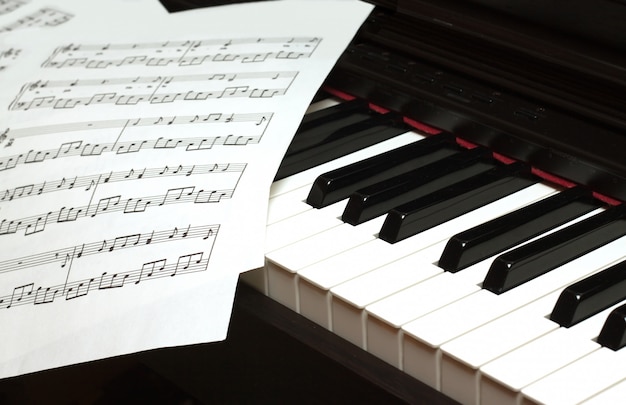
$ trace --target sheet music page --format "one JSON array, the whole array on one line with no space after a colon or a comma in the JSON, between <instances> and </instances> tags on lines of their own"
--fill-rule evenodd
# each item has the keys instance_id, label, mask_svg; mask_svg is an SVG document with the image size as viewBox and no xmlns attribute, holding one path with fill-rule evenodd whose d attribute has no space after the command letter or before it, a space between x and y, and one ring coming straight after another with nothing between
<instances>
[{"instance_id":1,"label":"sheet music page","mask_svg":"<svg viewBox=\"0 0 626 405\"><path fill-rule=\"evenodd\" d=\"M0 283L0 378L100 358L156 348L221 340L225 338L238 274L263 265L263 250L269 188L284 153L311 99L372 6L354 1L283 2L277 1L208 8L169 15L154 12L145 20L129 12L112 32L93 12L93 17L79 16L56 28L36 27L0 36L1 47L22 50L11 69L0 72L3 87L0 120Z\"/></svg>"}]
</instances>

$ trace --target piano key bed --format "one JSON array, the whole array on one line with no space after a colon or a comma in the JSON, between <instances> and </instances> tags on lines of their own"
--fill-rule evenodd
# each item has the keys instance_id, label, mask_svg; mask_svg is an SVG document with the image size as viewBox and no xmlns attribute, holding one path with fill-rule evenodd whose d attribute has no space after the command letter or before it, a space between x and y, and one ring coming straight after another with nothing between
<instances>
[{"instance_id":1,"label":"piano key bed","mask_svg":"<svg viewBox=\"0 0 626 405\"><path fill-rule=\"evenodd\" d=\"M626 210L623 204L602 202L582 187L557 185L535 175L531 168L426 127L418 130L391 113L373 111L366 103L326 97L312 104L284 160L271 190L268 218L265 267L243 274L242 282L404 373L463 404L604 403L612 398L624 398L626 375L625 325L626 301Z\"/></svg>"}]
</instances>

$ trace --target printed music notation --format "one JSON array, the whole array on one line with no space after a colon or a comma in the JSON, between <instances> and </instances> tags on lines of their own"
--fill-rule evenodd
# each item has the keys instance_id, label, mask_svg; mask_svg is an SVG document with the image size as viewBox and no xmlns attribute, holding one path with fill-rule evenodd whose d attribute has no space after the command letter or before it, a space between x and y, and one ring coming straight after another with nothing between
<instances>
[{"instance_id":1,"label":"printed music notation","mask_svg":"<svg viewBox=\"0 0 626 405\"><path fill-rule=\"evenodd\" d=\"M16 60L21 53L21 49L11 48L2 51L0 48L0 72L8 68L8 66Z\"/></svg>"},{"instance_id":2,"label":"printed music notation","mask_svg":"<svg viewBox=\"0 0 626 405\"><path fill-rule=\"evenodd\" d=\"M243 146L257 143L262 139L260 135L247 136L230 134L225 136L182 138L162 138L134 141L107 143L88 143L80 140L64 143L55 149L43 150L31 150L27 152L9 156L0 157L0 171L16 168L19 164L26 164L41 163L47 160L78 156L86 157L93 156L100 156L107 153L112 152L118 155L124 154L135 153L145 150L183 149L187 151L205 151L218 146Z\"/></svg>"},{"instance_id":3,"label":"printed music notation","mask_svg":"<svg viewBox=\"0 0 626 405\"><path fill-rule=\"evenodd\" d=\"M188 177L194 175L202 175L210 173L243 173L247 164L229 163L216 163L205 165L180 165L172 167L166 166L159 168L148 168L136 169L132 168L125 171L110 172L105 174L82 176L77 176L44 182L43 183L22 185L5 190L0 197L0 203L47 193L82 188L86 191L94 189L100 185L124 181L165 177L170 176L183 176Z\"/></svg>"},{"instance_id":4,"label":"printed music notation","mask_svg":"<svg viewBox=\"0 0 626 405\"><path fill-rule=\"evenodd\" d=\"M126 135L136 130L143 130L148 127L212 124L211 133L226 136L241 133L261 137L272 118L272 112L264 113L212 113L189 116L175 116L141 117L128 119L88 121L84 122L72 122L61 124L53 124L41 126L12 129L7 128L0 135L0 145L6 141L6 147L15 146L17 139L34 136L67 132L72 133L77 133L81 131L97 131L109 130L116 141L112 149L123 153L129 150L135 151L135 145L129 145L120 149L118 143L122 135ZM231 141L223 140L215 143L229 145ZM217 124L230 124L219 128L214 128Z\"/></svg>"},{"instance_id":5,"label":"printed music notation","mask_svg":"<svg viewBox=\"0 0 626 405\"><path fill-rule=\"evenodd\" d=\"M0 15L4 15L12 12L27 4L27 0L0 0Z\"/></svg>"},{"instance_id":6,"label":"printed music notation","mask_svg":"<svg viewBox=\"0 0 626 405\"><path fill-rule=\"evenodd\" d=\"M146 233L137 233L115 237L96 242L90 242L79 245L46 252L37 253L24 257L16 258L0 262L0 273L5 273L27 268L57 263L60 268L65 268L70 261L86 256L108 253L115 251L148 245L199 238L203 240L216 237L219 227L218 225L206 225L194 226L188 225L165 230L156 230Z\"/></svg>"},{"instance_id":7,"label":"printed music notation","mask_svg":"<svg viewBox=\"0 0 626 405\"><path fill-rule=\"evenodd\" d=\"M134 213L143 213L150 207L160 207L165 205L190 203L197 204L218 203L223 200L231 198L234 193L234 189L200 189L194 186L169 189L163 195L124 198L120 195L106 197L99 199L97 203L76 207L63 207L58 210L15 220L1 219L0 224L0 236L13 234L24 229L24 235L30 235L44 231L46 226L51 223L64 223L76 221L81 218L92 218L98 215L108 214L121 212L125 214Z\"/></svg>"},{"instance_id":8,"label":"printed music notation","mask_svg":"<svg viewBox=\"0 0 626 405\"><path fill-rule=\"evenodd\" d=\"M218 73L206 75L158 76L154 77L146 76L110 79L79 79L68 81L38 81L25 84L9 107L10 110L27 110L37 108L70 109L74 107L106 104L123 105L136 105L140 103L161 104L179 101L205 101L209 99L217 99L237 97L256 98L269 98L286 94L298 72L259 72L243 73Z\"/></svg>"},{"instance_id":9,"label":"printed music notation","mask_svg":"<svg viewBox=\"0 0 626 405\"><path fill-rule=\"evenodd\" d=\"M252 113L248 114L222 113L210 113L205 115L133 118L120 120L103 120L10 129L6 129L0 136L0 145L4 144L8 153L0 154L0 172L24 164L41 163L48 160L74 156L93 157L109 153L117 155L132 154L150 150L181 149L188 152L209 150L217 146L242 146L256 144L260 142L272 118L272 113ZM20 145L19 141L24 138L59 133L74 134L78 137L99 140L90 142L72 137L73 140L57 145L52 149L31 149L25 148L19 153L10 156L9 151ZM172 126L176 127L183 126L187 128L176 128L176 132L205 134L200 136L191 136L180 138L158 136L159 132L164 135L171 134L167 130ZM156 138L150 139L136 139L147 130L151 130ZM203 123L211 126L210 130L205 129ZM207 137L207 133L215 134ZM127 141L123 138L134 139Z\"/></svg>"},{"instance_id":10,"label":"printed music notation","mask_svg":"<svg viewBox=\"0 0 626 405\"><path fill-rule=\"evenodd\" d=\"M158 7L147 16L152 0L100 2L79 0L52 0L44 5L40 0L13 0L29 3L1 20L0 75L5 85L0 113L0 285L0 325L3 331L0 352L0 378L155 348L224 340L239 273L262 266L269 189L275 172L310 101L343 50L373 7L359 2L330 2L323 10L306 2L256 2L240 8L221 7L171 15ZM27 29L63 24L57 29ZM0 10L11 1L0 0Z\"/></svg>"},{"instance_id":11,"label":"printed music notation","mask_svg":"<svg viewBox=\"0 0 626 405\"><path fill-rule=\"evenodd\" d=\"M6 61L7 60L16 60L19 55L22 51L20 49L11 48L4 50L0 50L0 63L2 63Z\"/></svg>"},{"instance_id":12,"label":"printed music notation","mask_svg":"<svg viewBox=\"0 0 626 405\"><path fill-rule=\"evenodd\" d=\"M208 254L203 251L179 256L175 263L168 263L166 258L151 262L144 263L141 268L132 270L112 273L104 272L99 276L45 287L40 286L36 288L34 282L14 288L12 295L0 296L0 309L8 309L19 305L32 304L38 305L52 303L58 297L64 297L68 300L86 296L90 291L115 289L150 280L205 271L208 267L210 259Z\"/></svg>"},{"instance_id":13,"label":"printed music notation","mask_svg":"<svg viewBox=\"0 0 626 405\"><path fill-rule=\"evenodd\" d=\"M72 68L105 69L110 67L131 66L165 66L174 64L180 66L193 66L216 62L261 63L269 59L290 59L309 58L315 51L321 40L320 38L246 38L225 40L219 39L178 41L155 43L103 44L99 45L87 44L71 44L56 48L54 52L42 66L52 68Z\"/></svg>"},{"instance_id":14,"label":"printed music notation","mask_svg":"<svg viewBox=\"0 0 626 405\"><path fill-rule=\"evenodd\" d=\"M35 27L51 27L60 25L72 19L74 15L52 8L46 7L18 19L14 22L4 26L0 27L0 33L13 31L24 28Z\"/></svg>"},{"instance_id":15,"label":"printed music notation","mask_svg":"<svg viewBox=\"0 0 626 405\"><path fill-rule=\"evenodd\" d=\"M0 273L10 272L32 267L56 264L62 272L64 283L50 286L39 286L34 282L14 287L12 293L0 297L0 309L8 309L15 306L29 304L50 304L58 297L63 297L67 300L85 296L91 291L118 288L160 278L178 276L207 270L213 248L220 226L216 225L189 226L185 227L156 231L150 233L119 236L108 240L87 243L54 251L40 253L8 261L0 262ZM162 258L142 263L140 268L125 271L111 272L106 271L85 279L72 280L69 273L79 273L81 265L79 260L91 255L105 254L122 249L129 249L154 244L175 242L198 237L203 240L204 251L180 255L175 259Z\"/></svg>"}]
</instances>

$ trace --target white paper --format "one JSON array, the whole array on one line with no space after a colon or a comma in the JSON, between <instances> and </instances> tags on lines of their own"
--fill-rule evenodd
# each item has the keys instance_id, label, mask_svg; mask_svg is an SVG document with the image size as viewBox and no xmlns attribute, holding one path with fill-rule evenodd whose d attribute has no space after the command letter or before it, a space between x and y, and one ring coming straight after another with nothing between
<instances>
[{"instance_id":1,"label":"white paper","mask_svg":"<svg viewBox=\"0 0 626 405\"><path fill-rule=\"evenodd\" d=\"M97 14L78 16L59 26L32 27L0 36L3 48L22 50L14 65L0 73L3 87L0 135L0 286L0 364L2 377L153 348L214 341L225 338L238 273L262 266L269 187L284 153L312 97L372 6L357 2L288 2L253 3L196 10L168 15L155 12L139 26L129 10L110 33Z\"/></svg>"}]
</instances>

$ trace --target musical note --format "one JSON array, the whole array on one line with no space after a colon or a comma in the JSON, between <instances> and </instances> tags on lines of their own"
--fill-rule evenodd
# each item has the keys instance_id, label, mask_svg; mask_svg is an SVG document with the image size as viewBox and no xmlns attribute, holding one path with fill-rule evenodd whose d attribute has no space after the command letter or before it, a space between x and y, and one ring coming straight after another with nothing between
<instances>
[{"instance_id":1,"label":"musical note","mask_svg":"<svg viewBox=\"0 0 626 405\"><path fill-rule=\"evenodd\" d=\"M216 73L208 75L187 75L164 77L158 76L154 77L146 76L110 79L97 79L48 81L44 82L38 81L25 84L8 108L12 110L26 110L40 108L70 109L80 106L84 107L95 106L102 104L133 105L146 102L151 103L170 103L178 101L199 101L211 98L238 97L266 97L284 95L296 76L296 72L283 71L285 72L258 72ZM91 88L97 85L95 93L66 97L76 88ZM167 90L168 84L176 83L181 90L173 93ZM39 96L39 90L45 87L47 96ZM250 80L254 80L255 88L251 91ZM229 83L225 88L221 82Z\"/></svg>"},{"instance_id":2,"label":"musical note","mask_svg":"<svg viewBox=\"0 0 626 405\"><path fill-rule=\"evenodd\" d=\"M79 215L83 212L83 208L69 207L62 207L58 212L57 218L56 222L59 223L76 221Z\"/></svg>"},{"instance_id":3,"label":"musical note","mask_svg":"<svg viewBox=\"0 0 626 405\"><path fill-rule=\"evenodd\" d=\"M107 120L80 122L22 128L6 129L2 135L6 139L10 131L12 139L18 139L31 136L35 136L47 134L56 134L59 132L67 132L97 130L110 129L123 131L128 130L128 126L133 127L147 127L161 124L172 125L203 124L221 124L233 122L250 124L250 126L260 122L264 123L263 116L268 122L273 113L244 113L238 114L232 113L228 114L222 113L210 113L204 116L197 115L191 116L154 117L138 118L134 118L126 120ZM134 144L138 141L131 141ZM252 129L248 127L247 131Z\"/></svg>"},{"instance_id":4,"label":"musical note","mask_svg":"<svg viewBox=\"0 0 626 405\"><path fill-rule=\"evenodd\" d=\"M26 268L31 268L59 262L62 269L73 260L98 254L109 253L116 251L150 245L164 243L175 242L185 239L207 239L217 235L220 225L198 225L194 226L190 224L186 226L176 227L169 229L155 230L145 233L137 233L119 236L95 242L86 242L79 245L64 248L30 255L0 262L0 273L16 271ZM183 233L178 231L184 229Z\"/></svg>"},{"instance_id":5,"label":"musical note","mask_svg":"<svg viewBox=\"0 0 626 405\"><path fill-rule=\"evenodd\" d=\"M63 284L44 287L39 285L35 290L35 283L33 282L14 287L11 295L0 297L0 305L7 309L17 306L31 303L37 305L53 303L57 296L65 296L67 301L86 296L90 291L95 290L103 291L121 288L131 283L137 285L148 280L162 279L168 276L182 275L207 270L209 261L204 251L180 255L175 264L169 264L166 258L145 262L140 269L113 273L104 272L98 277L91 277L79 280L67 281Z\"/></svg>"},{"instance_id":6,"label":"musical note","mask_svg":"<svg viewBox=\"0 0 626 405\"><path fill-rule=\"evenodd\" d=\"M128 235L117 237L114 240L112 245L109 249L109 253L116 249L124 248L128 246L136 246L140 243L142 234L138 233L136 234Z\"/></svg>"},{"instance_id":7,"label":"musical note","mask_svg":"<svg viewBox=\"0 0 626 405\"><path fill-rule=\"evenodd\" d=\"M141 271L137 280L136 284L140 283L144 277L152 277L156 274L158 277L162 271L166 268L166 264L167 260L165 259L159 259L159 260L148 262L143 264Z\"/></svg>"},{"instance_id":8,"label":"musical note","mask_svg":"<svg viewBox=\"0 0 626 405\"><path fill-rule=\"evenodd\" d=\"M131 198L132 199L128 199L125 205L123 212L126 213L131 213L144 212L148 206L151 202L152 201L147 201L142 199L138 199L134 200Z\"/></svg>"},{"instance_id":9,"label":"musical note","mask_svg":"<svg viewBox=\"0 0 626 405\"><path fill-rule=\"evenodd\" d=\"M133 197L123 200L121 195L101 198L95 206L91 205L79 207L63 207L57 211L51 211L44 215L38 215L16 220L3 219L0 223L0 235L6 235L15 233L21 229L26 229L28 233L33 230L42 231L46 225L53 221L59 224L76 221L78 218L93 217L107 213L113 213L121 211L125 213L131 213L144 212L148 206L159 206L183 203L217 203L224 199L232 198L235 189L213 190L203 190L195 191L196 186L188 186L168 189L165 195L151 196L137 198Z\"/></svg>"},{"instance_id":10,"label":"musical note","mask_svg":"<svg viewBox=\"0 0 626 405\"><path fill-rule=\"evenodd\" d=\"M42 287L38 287L35 294L34 301L35 305L43 304L52 303L58 294L61 295L61 290L57 288L58 289L53 289L53 287L48 287L46 288Z\"/></svg>"},{"instance_id":11,"label":"musical note","mask_svg":"<svg viewBox=\"0 0 626 405\"><path fill-rule=\"evenodd\" d=\"M40 151L30 150L27 154L24 160L25 163L38 163L42 162L51 155L49 151Z\"/></svg>"},{"instance_id":12,"label":"musical note","mask_svg":"<svg viewBox=\"0 0 626 405\"><path fill-rule=\"evenodd\" d=\"M22 226L22 222L20 221L9 221L5 219L3 219L0 223L0 235L6 235L16 233L18 229Z\"/></svg>"},{"instance_id":13,"label":"musical note","mask_svg":"<svg viewBox=\"0 0 626 405\"><path fill-rule=\"evenodd\" d=\"M108 149L109 145L91 144L85 144L83 147L80 155L83 156L98 156Z\"/></svg>"},{"instance_id":14,"label":"musical note","mask_svg":"<svg viewBox=\"0 0 626 405\"><path fill-rule=\"evenodd\" d=\"M76 299L77 298L86 296L89 292L92 284L95 280L95 278L92 278L87 281L80 281L71 286L67 288L65 292L66 300Z\"/></svg>"},{"instance_id":15,"label":"musical note","mask_svg":"<svg viewBox=\"0 0 626 405\"><path fill-rule=\"evenodd\" d=\"M188 66L195 66L207 63L231 63L237 61L244 63L261 63L274 58L278 59L287 57L290 59L311 57L319 43L319 38L246 38L226 40L222 39L171 41L165 44L139 43L96 45L68 45L57 48L43 66L51 68L70 68L104 69L113 67L132 66L141 65L151 67L162 67L176 64L181 67ZM69 64L69 61L78 59L74 54L80 50L80 63ZM290 51L286 52L284 47L289 47Z\"/></svg>"},{"instance_id":16,"label":"musical note","mask_svg":"<svg viewBox=\"0 0 626 405\"><path fill-rule=\"evenodd\" d=\"M102 290L107 289L119 288L123 287L125 282L129 276L128 274L123 274L115 273L109 275L106 271L101 275L99 284L98 289Z\"/></svg>"},{"instance_id":17,"label":"musical note","mask_svg":"<svg viewBox=\"0 0 626 405\"><path fill-rule=\"evenodd\" d=\"M48 217L50 216L51 212L49 212L44 216L39 216L35 222L34 224L28 224L25 229L25 235L29 235L43 231L45 228L45 226L48 221Z\"/></svg>"},{"instance_id":18,"label":"musical note","mask_svg":"<svg viewBox=\"0 0 626 405\"><path fill-rule=\"evenodd\" d=\"M143 147L145 145L149 142L145 140L138 143L134 142L130 142L129 144L122 144L118 146L115 150L116 154L135 153L140 151Z\"/></svg>"},{"instance_id":19,"label":"musical note","mask_svg":"<svg viewBox=\"0 0 626 405\"><path fill-rule=\"evenodd\" d=\"M1 200L3 201L7 200L10 201L16 198L20 198L31 195L35 187L34 183L23 186L19 186L11 190L6 190Z\"/></svg>"},{"instance_id":20,"label":"musical note","mask_svg":"<svg viewBox=\"0 0 626 405\"><path fill-rule=\"evenodd\" d=\"M15 305L19 305L24 298L27 298L32 295L34 288L34 283L30 283L25 285L20 286L13 289L13 293L7 308L9 308Z\"/></svg>"},{"instance_id":21,"label":"musical note","mask_svg":"<svg viewBox=\"0 0 626 405\"><path fill-rule=\"evenodd\" d=\"M79 140L80 141L75 141L63 143L58 149L57 154L52 157L56 159L61 155L66 156L69 154L73 151L78 151L81 146L83 141Z\"/></svg>"},{"instance_id":22,"label":"musical note","mask_svg":"<svg viewBox=\"0 0 626 405\"><path fill-rule=\"evenodd\" d=\"M121 200L121 194L116 196L110 197L100 199L92 215L90 216L95 217L99 213L104 213L112 207L117 207ZM89 212L89 207L86 211Z\"/></svg>"},{"instance_id":23,"label":"musical note","mask_svg":"<svg viewBox=\"0 0 626 405\"><path fill-rule=\"evenodd\" d=\"M182 187L169 189L159 205L164 205L173 201L177 201L181 200L184 196L188 197L192 195L195 189L195 186L190 186L188 187Z\"/></svg>"},{"instance_id":24,"label":"musical note","mask_svg":"<svg viewBox=\"0 0 626 405\"><path fill-rule=\"evenodd\" d=\"M84 191L90 191L99 185L119 182L162 177L168 177L202 175L213 173L232 174L233 185L239 180L245 169L245 164L229 163L222 164L217 163L202 165L185 165L179 164L174 170L170 170L168 166L161 168L144 168L140 170L132 168L127 171L120 171L84 176L76 176L70 181L64 177L59 180L52 180L37 184L28 184L4 190L0 197L0 202L11 201L16 199L76 188L84 188ZM60 217L66 220L74 220L76 215L73 208L64 207L60 211Z\"/></svg>"},{"instance_id":25,"label":"musical note","mask_svg":"<svg viewBox=\"0 0 626 405\"><path fill-rule=\"evenodd\" d=\"M232 197L232 190L212 190L206 191L201 189L197 194L196 198L193 203L218 203L224 198L228 198Z\"/></svg>"},{"instance_id":26,"label":"musical note","mask_svg":"<svg viewBox=\"0 0 626 405\"><path fill-rule=\"evenodd\" d=\"M169 275L173 276L177 274L179 270L182 272L188 269L193 264L197 264L201 263L203 256L203 252L196 253L190 254L180 256L177 263L174 271Z\"/></svg>"}]
</instances>

